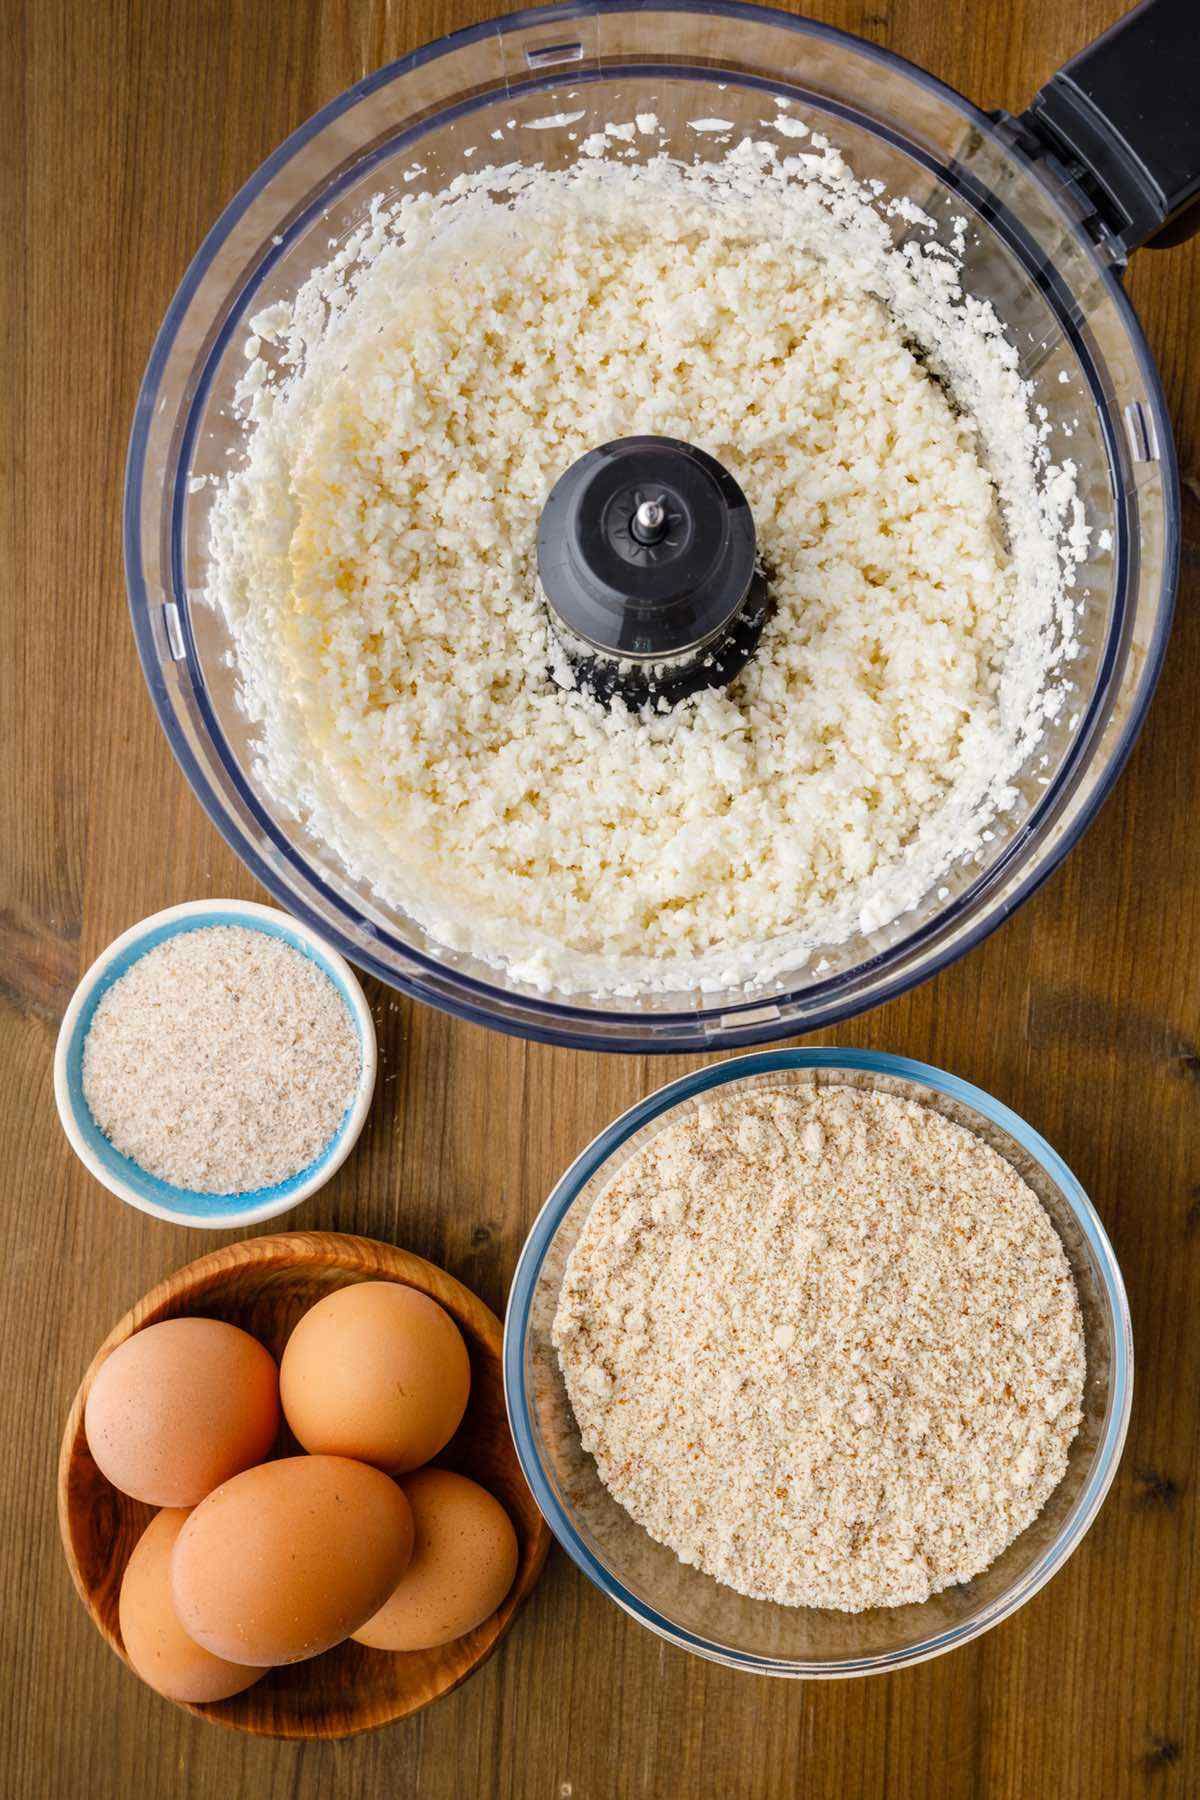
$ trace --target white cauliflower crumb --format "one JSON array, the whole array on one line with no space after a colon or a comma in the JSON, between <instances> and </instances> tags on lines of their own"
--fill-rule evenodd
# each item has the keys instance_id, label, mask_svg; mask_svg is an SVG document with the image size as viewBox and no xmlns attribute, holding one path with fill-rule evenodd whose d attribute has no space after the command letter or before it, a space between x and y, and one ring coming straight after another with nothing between
<instances>
[{"instance_id":1,"label":"white cauliflower crumb","mask_svg":"<svg viewBox=\"0 0 1200 1800\"><path fill-rule=\"evenodd\" d=\"M560 112L524 122L527 130L545 130L562 128L577 122L585 116L583 109L569 112Z\"/></svg>"},{"instance_id":2,"label":"white cauliflower crumb","mask_svg":"<svg viewBox=\"0 0 1200 1800\"><path fill-rule=\"evenodd\" d=\"M452 949L462 948L538 989L603 994L740 988L797 969L815 949L878 930L923 899L950 865L979 853L982 829L1015 800L1013 781L1044 729L1046 696L1072 624L1071 575L1088 542L1071 467L1052 471L1009 345L988 306L961 293L951 259L894 243L886 218L824 139L799 157L747 140L713 163L613 163L603 152L622 137L595 132L567 171L510 165L460 174L447 192L381 204L288 307L253 321L273 359L252 358L238 393L248 421L246 462L224 481L214 506L210 597L224 612L235 642L243 705L259 731L259 778L348 868ZM692 440L728 466L750 498L775 607L757 654L734 684L639 718L574 693L534 590L537 518L553 481L590 446L633 432Z\"/></svg>"}]
</instances>

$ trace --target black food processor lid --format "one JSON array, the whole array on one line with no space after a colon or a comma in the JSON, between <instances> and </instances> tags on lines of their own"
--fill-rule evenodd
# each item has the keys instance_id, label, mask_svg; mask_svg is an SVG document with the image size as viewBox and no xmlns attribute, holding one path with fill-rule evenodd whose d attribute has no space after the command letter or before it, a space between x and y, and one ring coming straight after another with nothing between
<instances>
[{"instance_id":1,"label":"black food processor lid","mask_svg":"<svg viewBox=\"0 0 1200 1800\"><path fill-rule=\"evenodd\" d=\"M768 609L765 583L756 570L756 533L748 502L736 480L712 456L678 439L633 435L594 448L572 465L553 487L540 518L537 549L540 587L576 683L606 704L619 695L632 709L660 699L670 704L703 687L724 685L742 668L755 647Z\"/></svg>"}]
</instances>

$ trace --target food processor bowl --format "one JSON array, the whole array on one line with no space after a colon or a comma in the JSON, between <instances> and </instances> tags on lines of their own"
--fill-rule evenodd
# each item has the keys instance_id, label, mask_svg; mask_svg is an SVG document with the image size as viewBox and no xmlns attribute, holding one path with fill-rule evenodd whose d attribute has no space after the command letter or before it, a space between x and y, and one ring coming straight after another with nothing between
<instances>
[{"instance_id":1,"label":"food processor bowl","mask_svg":"<svg viewBox=\"0 0 1200 1800\"><path fill-rule=\"evenodd\" d=\"M960 1646L1011 1615L1063 1566L1094 1519L1118 1466L1128 1422L1132 1390L1132 1335L1123 1282L1110 1243L1085 1192L1053 1149L1008 1107L952 1075L907 1059L853 1050L777 1050L723 1061L663 1087L614 1122L582 1152L555 1187L529 1233L513 1278L505 1323L504 1378L509 1418L524 1474L547 1521L574 1562L606 1594L643 1625L681 1648L741 1670L792 1677L837 1677L891 1671ZM1070 1449L1066 1474L1034 1522L979 1576L919 1603L850 1614L751 1600L686 1564L647 1534L605 1489L584 1450L550 1335L566 1263L596 1196L628 1157L703 1095L798 1085L849 1085L891 1094L932 1108L981 1138L1009 1162L1039 1197L1062 1241L1080 1296L1087 1363L1082 1423Z\"/></svg>"},{"instance_id":2,"label":"food processor bowl","mask_svg":"<svg viewBox=\"0 0 1200 1800\"><path fill-rule=\"evenodd\" d=\"M195 791L233 849L275 898L369 972L428 1003L504 1030L581 1047L647 1051L743 1045L825 1026L915 985L980 941L1045 879L1091 820L1125 760L1154 688L1170 622L1179 548L1179 497L1170 426L1154 366L1119 278L1124 258L1155 212L1101 194L1068 145L1073 116L1053 82L1043 93L1045 120L990 117L901 58L824 26L754 5L572 1L460 31L368 76L301 127L242 188L213 227L182 282L155 343L136 409L126 478L125 537L130 604L143 669L169 741ZM1054 718L1018 781L1019 798L979 860L954 869L916 908L758 987L597 998L540 990L434 938L341 866L334 852L273 800L257 773L255 733L240 707L231 640L222 615L206 602L213 490L245 451L246 427L233 402L251 317L295 292L365 220L372 199L445 186L487 162L571 163L588 132L653 112L672 155L717 159L743 136L766 137L777 98L843 152L857 177L918 204L947 244L965 227L964 286L997 309L1048 424L1051 458L1073 460L1091 531L1070 703ZM660 149L657 134L623 147L646 157ZM1087 81L1055 77L1072 104ZM1179 201L1179 184L1157 204L1157 218ZM697 119L726 121L727 131L693 130Z\"/></svg>"}]
</instances>

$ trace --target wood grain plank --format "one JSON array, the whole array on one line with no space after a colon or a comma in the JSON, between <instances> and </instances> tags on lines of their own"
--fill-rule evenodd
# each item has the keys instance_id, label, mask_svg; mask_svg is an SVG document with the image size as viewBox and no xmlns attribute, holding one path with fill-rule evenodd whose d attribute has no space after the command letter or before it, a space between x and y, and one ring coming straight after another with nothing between
<instances>
[{"instance_id":1,"label":"wood grain plank","mask_svg":"<svg viewBox=\"0 0 1200 1800\"><path fill-rule=\"evenodd\" d=\"M1200 732L1200 245L1137 257L1128 284L1161 367L1190 492L1179 614L1158 699L1126 775L1086 839L1037 898L972 956L931 983L823 1038L901 1051L949 1066L1011 1103L1058 1145L1095 1197L1123 1262L1134 1312L1139 1370L1129 1450L1103 1515L1071 1566L1013 1622L950 1658L872 1682L791 1685L747 1679L661 1646L614 1609L557 1553L512 1634L477 1678L421 1716L346 1746L265 1744L202 1726L136 1684L86 1623L57 1548L53 1499L54 1452L73 1389L104 1333L139 1294L210 1241L124 1210L87 1179L64 1145L53 1113L49 1069L56 1023L81 968L129 921L184 896L255 893L171 762L139 679L125 616L119 541L121 464L137 386L157 323L205 227L267 153L318 105L379 64L494 10L487 0L0 0L6 48L0 60L0 713L6 753L0 760L0 1192L8 1281L0 1322L0 1533L7 1548L0 1709L0 1791L24 1800L410 1795L426 1800L608 1800L831 1795L1186 1799L1200 1791L1197 1486L1200 1481L1200 904ZM447 1267L499 1311L519 1246L541 1200L570 1157L617 1111L701 1059L598 1058L519 1043L443 1017L372 986L382 1057L378 1100L357 1152L301 1222L391 1239ZM1121 0L812 1L809 12L903 53L985 104L1019 108L1060 61L1121 14Z\"/></svg>"}]
</instances>

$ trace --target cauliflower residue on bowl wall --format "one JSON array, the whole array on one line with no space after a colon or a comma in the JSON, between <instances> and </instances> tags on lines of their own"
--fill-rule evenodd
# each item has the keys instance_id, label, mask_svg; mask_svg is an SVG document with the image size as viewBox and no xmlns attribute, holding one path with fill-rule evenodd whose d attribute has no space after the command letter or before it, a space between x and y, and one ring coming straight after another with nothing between
<instances>
[{"instance_id":1,"label":"cauliflower residue on bowl wall","mask_svg":"<svg viewBox=\"0 0 1200 1800\"><path fill-rule=\"evenodd\" d=\"M566 994L731 989L797 969L815 949L881 926L918 902L1016 798L1012 784L1064 694L1056 669L1072 650L1071 576L1088 540L1069 467L1051 470L1015 359L991 309L961 292L954 262L940 247L896 243L880 203L819 136L797 157L746 139L719 162L685 166L660 153L642 165L587 155L566 172L508 165L384 206L295 299L253 320L246 379L247 457L214 502L210 591L233 631L243 704L259 730L259 779L360 877L451 949L466 948L524 983ZM536 523L553 481L588 448L633 433L685 438L722 461L748 495L775 605L756 656L730 687L639 717L559 686L534 572Z\"/></svg>"}]
</instances>

